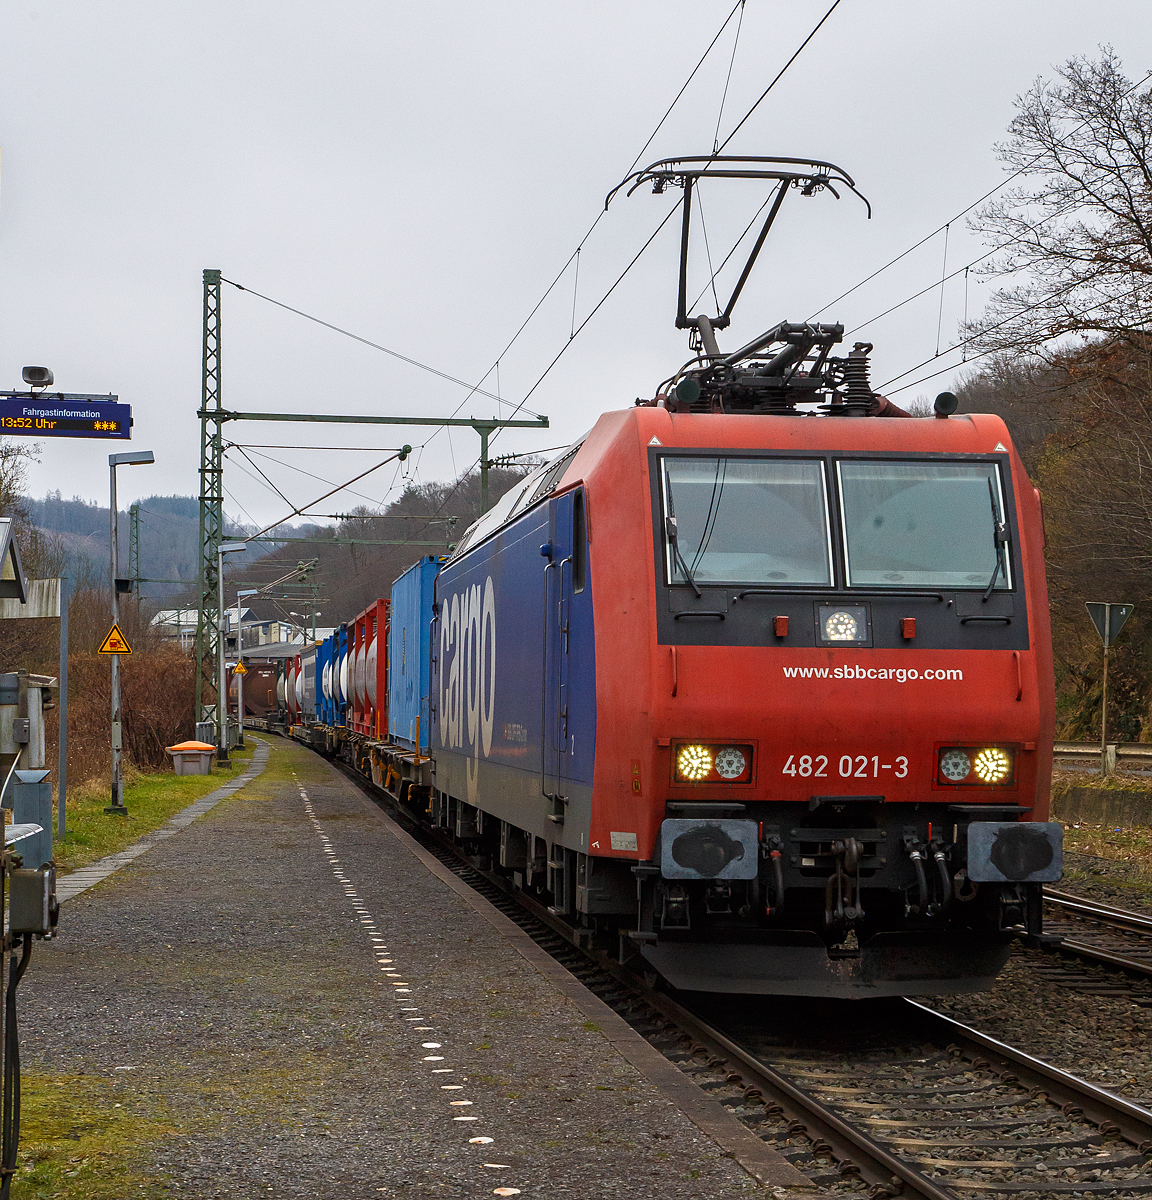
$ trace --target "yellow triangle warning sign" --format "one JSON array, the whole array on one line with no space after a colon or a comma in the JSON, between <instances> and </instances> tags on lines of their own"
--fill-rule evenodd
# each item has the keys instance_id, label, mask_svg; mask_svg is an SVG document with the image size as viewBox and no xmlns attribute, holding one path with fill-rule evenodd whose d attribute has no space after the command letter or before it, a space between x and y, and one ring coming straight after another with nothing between
<instances>
[{"instance_id":1,"label":"yellow triangle warning sign","mask_svg":"<svg viewBox=\"0 0 1152 1200\"><path fill-rule=\"evenodd\" d=\"M113 625L97 652L101 654L131 654L132 650L117 625Z\"/></svg>"},{"instance_id":2,"label":"yellow triangle warning sign","mask_svg":"<svg viewBox=\"0 0 1152 1200\"><path fill-rule=\"evenodd\" d=\"M248 668L241 662L235 666L233 673L234 675L245 676L248 672Z\"/></svg>"}]
</instances>

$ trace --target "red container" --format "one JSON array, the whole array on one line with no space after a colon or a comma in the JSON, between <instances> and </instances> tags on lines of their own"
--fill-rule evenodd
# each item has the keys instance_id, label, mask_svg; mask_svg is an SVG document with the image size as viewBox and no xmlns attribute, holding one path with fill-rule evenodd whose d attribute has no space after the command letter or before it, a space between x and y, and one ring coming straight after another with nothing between
<instances>
[{"instance_id":1,"label":"red container","mask_svg":"<svg viewBox=\"0 0 1152 1200\"><path fill-rule=\"evenodd\" d=\"M352 729L368 737L381 738L386 737L387 715L386 653L389 600L381 598L373 602L350 622L349 654L349 724Z\"/></svg>"}]
</instances>

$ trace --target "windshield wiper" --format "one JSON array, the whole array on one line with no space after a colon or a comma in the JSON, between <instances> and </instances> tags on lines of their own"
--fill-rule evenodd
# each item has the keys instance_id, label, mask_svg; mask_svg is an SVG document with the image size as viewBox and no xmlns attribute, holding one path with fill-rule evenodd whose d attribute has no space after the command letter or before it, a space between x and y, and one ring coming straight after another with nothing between
<instances>
[{"instance_id":1,"label":"windshield wiper","mask_svg":"<svg viewBox=\"0 0 1152 1200\"><path fill-rule=\"evenodd\" d=\"M987 602L990 598L999 575L1003 571L1006 585L1008 581L1008 572L1005 560L1005 547L1009 541L1007 522L1001 520L991 476L987 480L988 484L993 523L994 545L996 561L992 576L982 597L982 602Z\"/></svg>"},{"instance_id":2,"label":"windshield wiper","mask_svg":"<svg viewBox=\"0 0 1152 1200\"><path fill-rule=\"evenodd\" d=\"M666 488L668 512L665 525L667 538L672 549L675 560L679 565L687 581L691 586L697 598L701 597L702 593L680 551L678 540L678 530L672 494L671 482L668 478Z\"/></svg>"}]
</instances>

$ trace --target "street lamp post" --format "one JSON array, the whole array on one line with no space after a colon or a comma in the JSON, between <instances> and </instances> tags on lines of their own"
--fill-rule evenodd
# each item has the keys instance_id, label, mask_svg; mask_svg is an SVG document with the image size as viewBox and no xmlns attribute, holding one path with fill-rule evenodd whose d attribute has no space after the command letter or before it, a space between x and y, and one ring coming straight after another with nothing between
<instances>
[{"instance_id":1,"label":"street lamp post","mask_svg":"<svg viewBox=\"0 0 1152 1200\"><path fill-rule=\"evenodd\" d=\"M302 640L306 641L307 637L307 622L311 617L312 625L312 639L314 643L316 639L316 619L320 614L320 609L311 613L306 613L302 614L290 611L289 615L296 617L303 623L299 626L302 636Z\"/></svg>"},{"instance_id":2,"label":"street lamp post","mask_svg":"<svg viewBox=\"0 0 1152 1200\"><path fill-rule=\"evenodd\" d=\"M226 629L227 611L224 604L224 574L223 555L230 553L243 551L248 548L247 543L241 541L224 543L218 545L218 611L219 615L218 636L218 696L217 703L218 747L217 762L223 764L229 762L228 741L226 676Z\"/></svg>"},{"instance_id":3,"label":"street lamp post","mask_svg":"<svg viewBox=\"0 0 1152 1200\"><path fill-rule=\"evenodd\" d=\"M236 598L237 648L237 665L242 664L242 623L241 602L242 598L258 594L259 589L246 589L237 591ZM239 672L236 676L238 692L238 702L237 706L239 730L238 737L238 748L244 748L244 703L243 698L244 674Z\"/></svg>"},{"instance_id":4,"label":"street lamp post","mask_svg":"<svg viewBox=\"0 0 1152 1200\"><path fill-rule=\"evenodd\" d=\"M120 655L114 652L111 656L111 804L104 809L107 814L126 815L127 810L123 803ZM116 467L120 465L145 465L155 462L153 451L144 451L109 455L110 481L110 538L111 602L113 624L118 626L120 583L118 576L118 512Z\"/></svg>"}]
</instances>

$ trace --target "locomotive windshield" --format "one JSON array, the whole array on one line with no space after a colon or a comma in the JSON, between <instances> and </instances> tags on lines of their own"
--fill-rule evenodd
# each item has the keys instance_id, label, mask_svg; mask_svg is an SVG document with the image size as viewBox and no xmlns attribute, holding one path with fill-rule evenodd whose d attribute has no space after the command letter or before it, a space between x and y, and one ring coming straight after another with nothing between
<instances>
[{"instance_id":1,"label":"locomotive windshield","mask_svg":"<svg viewBox=\"0 0 1152 1200\"><path fill-rule=\"evenodd\" d=\"M849 586L987 588L997 566L996 523L1006 519L1000 474L996 463L952 462L901 462L872 460L837 462ZM997 591L1012 587L1007 553L996 581Z\"/></svg>"},{"instance_id":2,"label":"locomotive windshield","mask_svg":"<svg viewBox=\"0 0 1152 1200\"><path fill-rule=\"evenodd\" d=\"M677 547L666 542L666 569L671 583L688 583L684 566L696 582L831 586L832 578L824 468L820 461L710 457L690 458L663 458L663 494L666 516L675 518Z\"/></svg>"}]
</instances>

